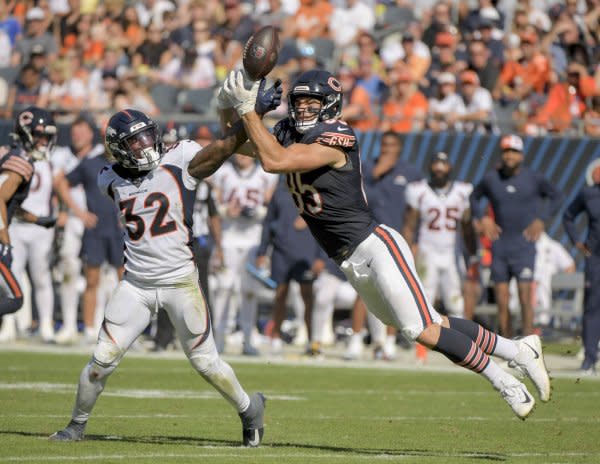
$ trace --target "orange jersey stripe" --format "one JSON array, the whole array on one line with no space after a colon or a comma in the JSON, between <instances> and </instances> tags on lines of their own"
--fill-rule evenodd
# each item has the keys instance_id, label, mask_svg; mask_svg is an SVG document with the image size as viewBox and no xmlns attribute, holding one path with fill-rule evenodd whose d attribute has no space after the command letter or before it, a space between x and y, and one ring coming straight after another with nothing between
<instances>
[{"instance_id":1,"label":"orange jersey stripe","mask_svg":"<svg viewBox=\"0 0 600 464\"><path fill-rule=\"evenodd\" d=\"M8 267L6 267L4 263L0 262L0 272L6 281L10 288L16 298L22 298L22 293L20 287L16 281L13 274Z\"/></svg>"},{"instance_id":2,"label":"orange jersey stripe","mask_svg":"<svg viewBox=\"0 0 600 464\"><path fill-rule=\"evenodd\" d=\"M420 311L425 318L426 326L427 327L432 324L432 319L424 296L418 283L413 275L400 250L394 241L390 236L388 232L378 226L376 229L388 245L393 252L396 261L401 268L403 273L406 277L406 281L410 288L411 288L417 299L417 305Z\"/></svg>"}]
</instances>

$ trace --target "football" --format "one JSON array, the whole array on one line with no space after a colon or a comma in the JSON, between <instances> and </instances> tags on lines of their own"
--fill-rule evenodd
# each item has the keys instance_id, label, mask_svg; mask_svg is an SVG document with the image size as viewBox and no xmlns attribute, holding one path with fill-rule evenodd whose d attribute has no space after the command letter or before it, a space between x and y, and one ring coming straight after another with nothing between
<instances>
[{"instance_id":1,"label":"football","mask_svg":"<svg viewBox=\"0 0 600 464\"><path fill-rule=\"evenodd\" d=\"M271 26L265 26L252 35L248 40L244 48L243 55L243 66L249 78L256 81L261 79L267 75L274 67L278 59L279 45L279 36L277 30Z\"/></svg>"}]
</instances>

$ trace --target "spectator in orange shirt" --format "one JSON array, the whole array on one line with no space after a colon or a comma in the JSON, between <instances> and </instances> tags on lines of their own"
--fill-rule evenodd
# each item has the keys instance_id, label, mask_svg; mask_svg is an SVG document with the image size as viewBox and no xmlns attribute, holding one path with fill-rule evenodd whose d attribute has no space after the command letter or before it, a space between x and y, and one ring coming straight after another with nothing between
<instances>
[{"instance_id":1,"label":"spectator in orange shirt","mask_svg":"<svg viewBox=\"0 0 600 464\"><path fill-rule=\"evenodd\" d=\"M331 15L333 11L333 7L328 1L320 0L301 0L299 8L293 18L293 24L296 38L307 41L317 37L324 37L328 36L328 26Z\"/></svg>"},{"instance_id":2,"label":"spectator in orange shirt","mask_svg":"<svg viewBox=\"0 0 600 464\"><path fill-rule=\"evenodd\" d=\"M535 114L530 123L534 125L545 129L552 132L562 132L572 127L574 121L582 119L586 109L585 99L597 94L595 81L593 77L589 76L585 67L577 63L573 62L568 65L566 81L557 83L551 88L546 102L542 108ZM533 129L529 126L529 130Z\"/></svg>"},{"instance_id":3,"label":"spectator in orange shirt","mask_svg":"<svg viewBox=\"0 0 600 464\"><path fill-rule=\"evenodd\" d=\"M506 62L501 72L493 92L493 95L496 100L502 98L508 101L513 101L517 102L527 98L533 93L542 94L549 81L550 73L550 64L547 58L538 51L538 38L536 32L526 32L521 35L521 45L522 57L519 61L511 60Z\"/></svg>"},{"instance_id":4,"label":"spectator in orange shirt","mask_svg":"<svg viewBox=\"0 0 600 464\"><path fill-rule=\"evenodd\" d=\"M343 89L342 119L348 122L356 131L372 131L376 130L378 123L377 117L374 112L368 92L361 85L357 85L356 81L356 77L350 69L341 67L337 74Z\"/></svg>"},{"instance_id":5,"label":"spectator in orange shirt","mask_svg":"<svg viewBox=\"0 0 600 464\"><path fill-rule=\"evenodd\" d=\"M391 72L390 77L392 84L389 97L383 106L383 112L380 130L383 132L390 130L401 133L423 129L425 120L427 116L428 106L427 100L423 94L417 90L412 78L410 72L405 69Z\"/></svg>"}]
</instances>

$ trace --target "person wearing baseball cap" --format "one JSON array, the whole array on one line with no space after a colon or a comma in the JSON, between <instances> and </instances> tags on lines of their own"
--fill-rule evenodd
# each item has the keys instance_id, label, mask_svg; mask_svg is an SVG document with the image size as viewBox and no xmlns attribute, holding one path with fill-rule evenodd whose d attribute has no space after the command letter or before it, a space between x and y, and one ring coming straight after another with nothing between
<instances>
[{"instance_id":1,"label":"person wearing baseball cap","mask_svg":"<svg viewBox=\"0 0 600 464\"><path fill-rule=\"evenodd\" d=\"M45 54L50 59L54 58L58 51L58 46L55 38L48 30L48 17L46 11L39 7L33 7L28 10L25 16L25 32L20 40L16 41L12 52L11 61L11 66L20 66L28 63L32 54Z\"/></svg>"},{"instance_id":2,"label":"person wearing baseball cap","mask_svg":"<svg viewBox=\"0 0 600 464\"><path fill-rule=\"evenodd\" d=\"M462 122L464 131L484 133L493 131L493 120L494 116L493 107L493 102L491 94L488 90L481 86L477 73L471 70L466 70L461 73L460 78L460 94L465 105L465 109L464 113L456 116L458 121Z\"/></svg>"},{"instance_id":3,"label":"person wearing baseball cap","mask_svg":"<svg viewBox=\"0 0 600 464\"><path fill-rule=\"evenodd\" d=\"M522 316L522 334L526 336L533 333L533 310L531 294L536 252L535 243L545 229L545 224L558 210L562 202L562 196L555 186L540 174L522 165L524 157L524 144L522 138L516 135L510 134L502 137L500 141L501 155L501 163L498 168L488 172L474 189L470 199L475 229L492 242L492 255L491 278L495 285L496 302L498 306L500 333L508 337L514 336L508 305L509 299L509 282L513 277L517 280ZM483 198L487 199L493 208L493 217L485 214L481 204Z\"/></svg>"}]
</instances>

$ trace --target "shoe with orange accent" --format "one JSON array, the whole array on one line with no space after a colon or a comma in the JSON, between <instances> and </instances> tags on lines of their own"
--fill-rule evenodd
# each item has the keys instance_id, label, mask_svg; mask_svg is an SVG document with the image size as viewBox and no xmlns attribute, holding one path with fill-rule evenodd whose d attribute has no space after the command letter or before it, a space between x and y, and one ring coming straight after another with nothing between
<instances>
[{"instance_id":1,"label":"shoe with orange accent","mask_svg":"<svg viewBox=\"0 0 600 464\"><path fill-rule=\"evenodd\" d=\"M540 400L546 402L550 400L551 392L551 387L548 372L545 365L540 337L537 335L529 335L517 341L519 352L515 358L509 362L509 367L516 369L531 379L539 393Z\"/></svg>"},{"instance_id":2,"label":"shoe with orange accent","mask_svg":"<svg viewBox=\"0 0 600 464\"><path fill-rule=\"evenodd\" d=\"M416 359L419 364L424 364L427 360L428 355L427 348L423 345L417 342L415 345L415 349Z\"/></svg>"},{"instance_id":3,"label":"shoe with orange accent","mask_svg":"<svg viewBox=\"0 0 600 464\"><path fill-rule=\"evenodd\" d=\"M79 423L71 420L66 428L56 432L49 436L49 441L79 441L84 438L84 434L86 423Z\"/></svg>"}]
</instances>

